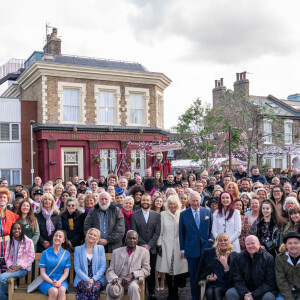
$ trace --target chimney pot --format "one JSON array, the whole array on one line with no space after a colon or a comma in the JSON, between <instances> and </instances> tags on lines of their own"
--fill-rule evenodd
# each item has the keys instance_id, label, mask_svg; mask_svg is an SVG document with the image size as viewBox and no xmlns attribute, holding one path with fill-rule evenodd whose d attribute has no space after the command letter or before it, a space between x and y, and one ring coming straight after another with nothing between
<instances>
[{"instance_id":1,"label":"chimney pot","mask_svg":"<svg viewBox=\"0 0 300 300\"><path fill-rule=\"evenodd\" d=\"M53 28L52 32L52 36L56 38L57 36L57 28Z\"/></svg>"},{"instance_id":2,"label":"chimney pot","mask_svg":"<svg viewBox=\"0 0 300 300\"><path fill-rule=\"evenodd\" d=\"M222 87L223 85L223 78L220 79L221 85Z\"/></svg>"},{"instance_id":3,"label":"chimney pot","mask_svg":"<svg viewBox=\"0 0 300 300\"><path fill-rule=\"evenodd\" d=\"M216 79L215 81L215 87L219 86L218 85L218 81Z\"/></svg>"},{"instance_id":4,"label":"chimney pot","mask_svg":"<svg viewBox=\"0 0 300 300\"><path fill-rule=\"evenodd\" d=\"M239 81L240 79L240 73L236 73L236 81Z\"/></svg>"}]
</instances>

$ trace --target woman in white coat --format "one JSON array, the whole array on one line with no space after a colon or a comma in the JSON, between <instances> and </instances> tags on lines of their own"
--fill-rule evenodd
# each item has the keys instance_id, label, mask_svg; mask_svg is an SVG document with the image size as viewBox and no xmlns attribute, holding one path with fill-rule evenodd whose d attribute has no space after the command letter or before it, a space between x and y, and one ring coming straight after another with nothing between
<instances>
[{"instance_id":1,"label":"woman in white coat","mask_svg":"<svg viewBox=\"0 0 300 300\"><path fill-rule=\"evenodd\" d=\"M239 241L239 237L241 233L241 222L240 211L236 210L234 205L233 196L229 192L225 191L220 194L218 202L218 209L214 212L213 216L213 220L212 233L215 239L220 233L227 233L230 238L230 243L233 244L235 252L241 252Z\"/></svg>"},{"instance_id":2,"label":"woman in white coat","mask_svg":"<svg viewBox=\"0 0 300 300\"><path fill-rule=\"evenodd\" d=\"M169 294L168 299L179 299L178 294L178 286L182 286L183 282L185 279L185 275L188 271L188 267L186 259L182 259L181 255L179 241L179 218L180 214L181 204L177 195L172 195L167 198L165 206L166 210L161 213L161 233L159 238L157 242L158 248L158 256L156 266L156 270L162 273L166 273L166 277L168 288Z\"/></svg>"}]
</instances>

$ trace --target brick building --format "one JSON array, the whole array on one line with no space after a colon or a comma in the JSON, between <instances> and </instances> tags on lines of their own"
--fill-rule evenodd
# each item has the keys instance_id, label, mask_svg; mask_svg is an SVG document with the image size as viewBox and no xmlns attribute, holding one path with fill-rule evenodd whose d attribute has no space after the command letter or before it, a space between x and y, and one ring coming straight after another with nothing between
<instances>
[{"instance_id":1,"label":"brick building","mask_svg":"<svg viewBox=\"0 0 300 300\"><path fill-rule=\"evenodd\" d=\"M167 136L164 130L164 90L172 81L162 73L150 72L143 66L137 63L61 55L61 39L57 37L57 31L54 27L52 34L47 36L47 42L42 52L36 50L25 62L25 69L19 77L16 83L12 85L2 94L7 97L19 97L22 101L22 126L24 133L22 146L23 180L25 184L30 182L30 142L29 118L35 120L34 133L35 148L34 152L35 174L41 176L43 182L61 175L66 182L76 175L85 179L90 175L97 178L101 174L106 176L109 169L117 169L118 164L126 155L130 160L130 166L132 170L137 170L143 175L146 169L153 165L155 157L148 153L149 147L144 147L130 142L157 142L166 140ZM101 163L97 164L95 160L95 155L100 155ZM124 168L118 171L124 173Z\"/></svg>"},{"instance_id":2,"label":"brick building","mask_svg":"<svg viewBox=\"0 0 300 300\"><path fill-rule=\"evenodd\" d=\"M264 153L262 157L264 162L274 168L285 169L295 167L300 169L300 142L300 94L296 94L288 96L287 99L280 99L272 95L264 96L256 96L250 94L250 83L246 76L246 72L236 74L236 80L233 85L233 92L241 98L242 99L251 100L253 103L266 105L276 111L276 115L281 121L275 125L269 120L261 118L260 130L259 134L264 138L258 140L263 140L257 144L258 149L261 149ZM224 101L225 94L232 92L231 90L226 88L224 84L223 77L219 80L216 80L214 89L212 90L213 98L213 106L220 106ZM278 149L284 149L288 151L288 154L278 155ZM274 137L280 135L283 137L280 142L276 141Z\"/></svg>"}]
</instances>

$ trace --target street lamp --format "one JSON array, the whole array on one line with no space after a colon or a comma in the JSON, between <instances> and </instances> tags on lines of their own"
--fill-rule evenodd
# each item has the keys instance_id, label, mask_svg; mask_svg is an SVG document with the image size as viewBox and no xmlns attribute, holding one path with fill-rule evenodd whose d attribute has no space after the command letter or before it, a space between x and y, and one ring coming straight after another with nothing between
<instances>
[{"instance_id":1,"label":"street lamp","mask_svg":"<svg viewBox=\"0 0 300 300\"><path fill-rule=\"evenodd\" d=\"M34 174L33 163L33 125L35 122L34 120L30 120L30 133L31 149L31 182L33 186L33 178Z\"/></svg>"}]
</instances>

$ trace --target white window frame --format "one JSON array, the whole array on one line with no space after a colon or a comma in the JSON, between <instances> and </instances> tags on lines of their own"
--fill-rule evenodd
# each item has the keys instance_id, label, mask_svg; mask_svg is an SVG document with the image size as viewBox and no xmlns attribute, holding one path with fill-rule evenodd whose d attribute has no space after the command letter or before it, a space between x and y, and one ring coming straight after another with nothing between
<instances>
[{"instance_id":1,"label":"white window frame","mask_svg":"<svg viewBox=\"0 0 300 300\"><path fill-rule=\"evenodd\" d=\"M291 120L285 120L284 123L284 136L285 144L292 144L293 142L293 121ZM289 132L288 134L287 129L286 131L288 125L291 130L290 134ZM289 137L289 140L287 140L287 137Z\"/></svg>"},{"instance_id":2,"label":"white window frame","mask_svg":"<svg viewBox=\"0 0 300 300\"><path fill-rule=\"evenodd\" d=\"M114 170L117 164L117 149L112 149L106 148L108 149L100 149L101 168L101 175L107 177L108 173L109 168L110 169ZM108 151L111 152L115 153L114 154L113 156L109 155L108 157ZM110 161L110 166L108 166L107 161L108 158Z\"/></svg>"},{"instance_id":3,"label":"white window frame","mask_svg":"<svg viewBox=\"0 0 300 300\"><path fill-rule=\"evenodd\" d=\"M138 149L131 149L130 154L131 152L131 158L134 160L131 162L131 166L132 172L136 172L136 171L140 173L140 176L145 176L145 174L147 167L147 156L146 151L145 149L141 149L137 148ZM136 166L136 159L137 157L143 160L143 163L141 161L141 168L144 163L144 168L137 169ZM140 153L138 157L137 152L139 152Z\"/></svg>"},{"instance_id":4,"label":"white window frame","mask_svg":"<svg viewBox=\"0 0 300 300\"><path fill-rule=\"evenodd\" d=\"M272 124L272 120L264 119L263 122L263 132L264 140L264 144L272 144L272 137L273 131ZM271 131L267 132L266 131L265 124L269 124L271 129Z\"/></svg>"},{"instance_id":5,"label":"white window frame","mask_svg":"<svg viewBox=\"0 0 300 300\"><path fill-rule=\"evenodd\" d=\"M164 128L164 104L163 93L162 93L158 91L156 93L156 112L157 110L156 119L156 126L160 128Z\"/></svg>"},{"instance_id":6,"label":"white window frame","mask_svg":"<svg viewBox=\"0 0 300 300\"><path fill-rule=\"evenodd\" d=\"M61 168L62 178L64 178L64 165L65 167L64 160L64 153L67 152L78 152L78 165L74 164L74 166L78 166L78 177L81 179L85 178L84 177L84 168L83 151L83 147L62 147L61 150Z\"/></svg>"},{"instance_id":7,"label":"white window frame","mask_svg":"<svg viewBox=\"0 0 300 300\"><path fill-rule=\"evenodd\" d=\"M9 124L9 139L7 140L1 140L1 136L0 139L0 143L14 143L19 142L21 141L20 124L21 123L15 122L11 123L5 122L0 122L0 127L2 123L3 124ZM18 125L18 140L12 140L12 125Z\"/></svg>"},{"instance_id":8,"label":"white window frame","mask_svg":"<svg viewBox=\"0 0 300 300\"><path fill-rule=\"evenodd\" d=\"M120 98L121 100L120 86L99 85L95 85L94 89L94 93L96 104L96 122L94 122L98 125L105 125L109 124L114 125L120 125ZM100 119L100 92L113 92L114 94L114 121L112 124L110 123L101 122Z\"/></svg>"},{"instance_id":9,"label":"white window frame","mask_svg":"<svg viewBox=\"0 0 300 300\"><path fill-rule=\"evenodd\" d=\"M149 105L150 93L149 89L141 88L125 87L125 96L127 112L126 117L128 126L149 126ZM143 119L143 123L141 124L130 123L130 93L143 94L144 106Z\"/></svg>"},{"instance_id":10,"label":"white window frame","mask_svg":"<svg viewBox=\"0 0 300 300\"><path fill-rule=\"evenodd\" d=\"M1 169L0 170L0 179L2 176L2 171L5 170L10 171L10 178L5 178L8 180L9 184L10 185L14 185L20 183L18 184L22 183L22 170L20 169L13 169L3 168ZM12 182L13 180L13 171L19 171L19 181L15 183L16 182Z\"/></svg>"},{"instance_id":11,"label":"white window frame","mask_svg":"<svg viewBox=\"0 0 300 300\"><path fill-rule=\"evenodd\" d=\"M58 97L58 113L59 113L58 117L59 123L66 124L85 124L86 122L86 111L85 107L86 95L86 84L77 83L65 82L58 82L58 91L57 89ZM79 120L78 122L70 121L64 121L63 119L64 99L64 89L75 89L79 91Z\"/></svg>"}]
</instances>

